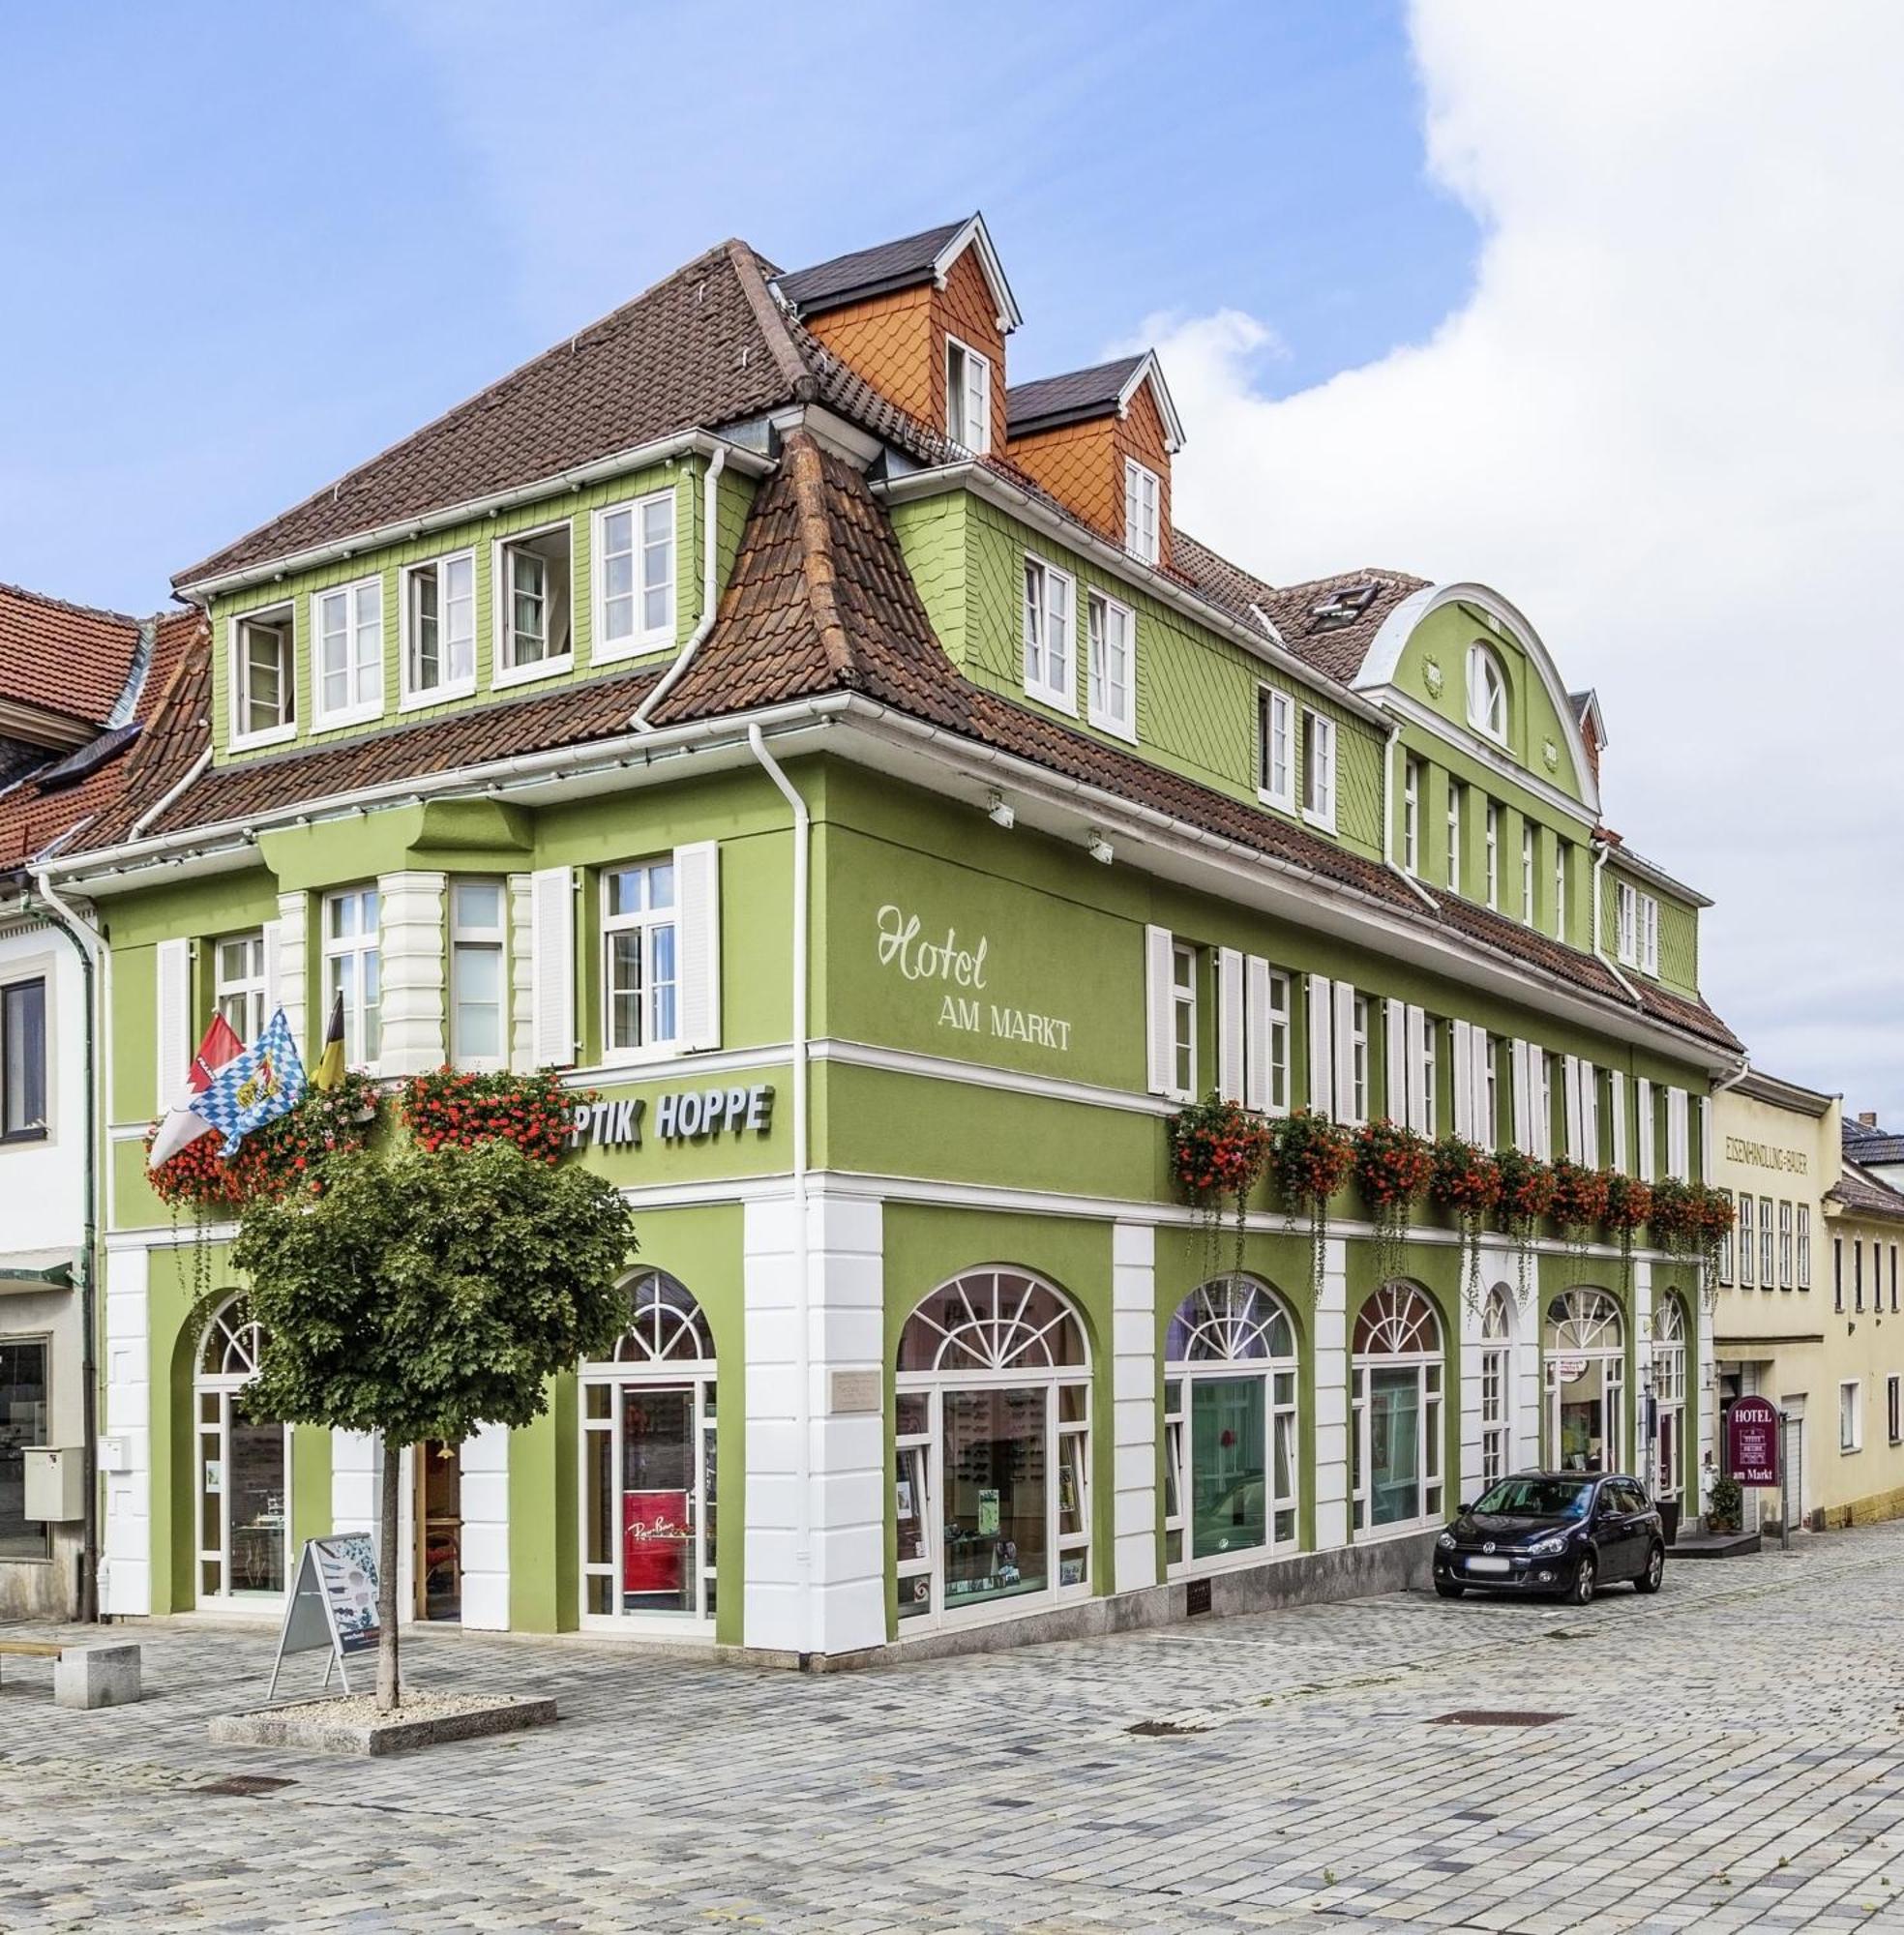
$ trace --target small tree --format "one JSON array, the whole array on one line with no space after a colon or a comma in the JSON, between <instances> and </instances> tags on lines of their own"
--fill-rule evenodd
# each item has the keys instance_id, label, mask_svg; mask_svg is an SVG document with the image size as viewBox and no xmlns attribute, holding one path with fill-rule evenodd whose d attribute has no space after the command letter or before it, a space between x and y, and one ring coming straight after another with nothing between
<instances>
[{"instance_id":1,"label":"small tree","mask_svg":"<svg viewBox=\"0 0 1904 1935\"><path fill-rule=\"evenodd\" d=\"M283 1201L259 1198L245 1206L232 1262L249 1277L252 1310L270 1337L252 1396L265 1416L375 1434L384 1462L380 1518L378 1709L389 1712L400 1701L396 1593L399 1512L396 1461L402 1447L431 1438L458 1444L486 1422L521 1428L545 1410L547 1379L584 1358L608 1354L626 1324L626 1295L616 1287L635 1246L630 1210L612 1185L594 1172L529 1157L509 1143L491 1141L469 1147L342 1152L325 1165L322 1194Z\"/></svg>"}]
</instances>

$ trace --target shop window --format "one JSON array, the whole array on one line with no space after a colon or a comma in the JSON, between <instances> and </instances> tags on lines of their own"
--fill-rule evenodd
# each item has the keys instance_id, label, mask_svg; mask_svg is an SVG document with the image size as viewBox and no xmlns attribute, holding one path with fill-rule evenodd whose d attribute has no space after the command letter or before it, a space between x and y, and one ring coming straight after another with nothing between
<instances>
[{"instance_id":1,"label":"shop window","mask_svg":"<svg viewBox=\"0 0 1904 1935\"><path fill-rule=\"evenodd\" d=\"M502 685L541 675L570 664L573 655L571 530L566 521L559 525L502 544L498 549L496 618L499 634L495 684Z\"/></svg>"},{"instance_id":2,"label":"shop window","mask_svg":"<svg viewBox=\"0 0 1904 1935\"><path fill-rule=\"evenodd\" d=\"M347 1065L363 1068L373 1067L380 1052L380 982L379 896L376 887L365 887L328 894L323 901L322 943L324 1016L342 999L344 1056Z\"/></svg>"},{"instance_id":3,"label":"shop window","mask_svg":"<svg viewBox=\"0 0 1904 1935\"><path fill-rule=\"evenodd\" d=\"M1026 1272L1001 1267L966 1273L934 1292L915 1309L902 1332L897 1360L894 1503L899 1528L898 1608L901 1621L914 1631L950 1620L1034 1608L1088 1593L1090 1583L1089 1362L1083 1327L1069 1302L1056 1290Z\"/></svg>"},{"instance_id":4,"label":"shop window","mask_svg":"<svg viewBox=\"0 0 1904 1935\"><path fill-rule=\"evenodd\" d=\"M500 880L456 880L451 883L450 1014L452 1058L459 1069L499 1071L507 1062L505 942L505 890Z\"/></svg>"},{"instance_id":5,"label":"shop window","mask_svg":"<svg viewBox=\"0 0 1904 1935\"><path fill-rule=\"evenodd\" d=\"M717 1383L714 1339L701 1306L685 1287L667 1273L648 1269L631 1281L629 1323L610 1358L581 1367L582 1614L585 1624L615 1628L635 1620L675 1629L711 1622L716 1609L717 1503Z\"/></svg>"},{"instance_id":6,"label":"shop window","mask_svg":"<svg viewBox=\"0 0 1904 1935\"><path fill-rule=\"evenodd\" d=\"M215 1008L242 1042L249 1044L256 1042L267 1020L263 931L257 931L222 938L213 944Z\"/></svg>"},{"instance_id":7,"label":"shop window","mask_svg":"<svg viewBox=\"0 0 1904 1935\"><path fill-rule=\"evenodd\" d=\"M402 575L402 605L404 631L403 684L405 700L423 703L473 692L475 680L475 618L474 553L467 551L407 568Z\"/></svg>"},{"instance_id":8,"label":"shop window","mask_svg":"<svg viewBox=\"0 0 1904 1935\"><path fill-rule=\"evenodd\" d=\"M603 877L606 1017L605 1039L608 1059L623 1058L673 1045L679 1038L678 916L675 868L670 858L608 870Z\"/></svg>"},{"instance_id":9,"label":"shop window","mask_svg":"<svg viewBox=\"0 0 1904 1935\"><path fill-rule=\"evenodd\" d=\"M48 1376L49 1343L45 1339L10 1338L0 1342L0 1561L45 1561L50 1557L50 1527L43 1521L29 1521L24 1514L24 1450L48 1444Z\"/></svg>"},{"instance_id":10,"label":"shop window","mask_svg":"<svg viewBox=\"0 0 1904 1935\"><path fill-rule=\"evenodd\" d=\"M11 983L0 990L0 1140L44 1140L47 1122L46 1043L46 989L44 977Z\"/></svg>"},{"instance_id":11,"label":"shop window","mask_svg":"<svg viewBox=\"0 0 1904 1935\"><path fill-rule=\"evenodd\" d=\"M1498 1285L1490 1294L1483 1316L1481 1363L1481 1476L1484 1485L1491 1485L1513 1470L1511 1410L1513 1391L1512 1364L1513 1302L1507 1292Z\"/></svg>"},{"instance_id":12,"label":"shop window","mask_svg":"<svg viewBox=\"0 0 1904 1935\"><path fill-rule=\"evenodd\" d=\"M290 1433L285 1425L257 1414L247 1394L269 1340L241 1295L221 1305L201 1336L193 1384L196 1447L197 1597L200 1603L281 1595L286 1587L291 1488Z\"/></svg>"},{"instance_id":13,"label":"shop window","mask_svg":"<svg viewBox=\"0 0 1904 1935\"><path fill-rule=\"evenodd\" d=\"M1220 1567L1296 1542L1298 1495L1297 1366L1294 1328L1285 1306L1270 1289L1243 1276L1205 1284L1182 1302L1171 1321L1166 1341L1166 1560L1169 1567Z\"/></svg>"},{"instance_id":14,"label":"shop window","mask_svg":"<svg viewBox=\"0 0 1904 1935\"><path fill-rule=\"evenodd\" d=\"M1384 1285L1364 1303L1356 1321L1354 1337L1354 1400L1351 1438L1353 1522L1356 1532L1398 1530L1440 1519L1443 1507L1442 1410L1443 1391L1443 1335L1440 1320L1426 1296L1412 1285Z\"/></svg>"},{"instance_id":15,"label":"shop window","mask_svg":"<svg viewBox=\"0 0 1904 1935\"><path fill-rule=\"evenodd\" d=\"M1685 1466L1685 1409L1687 1348L1685 1316L1681 1300L1670 1293L1659 1305L1652 1353L1652 1385L1656 1409L1656 1431L1653 1482L1656 1497L1675 1500L1683 1494Z\"/></svg>"},{"instance_id":16,"label":"shop window","mask_svg":"<svg viewBox=\"0 0 1904 1935\"><path fill-rule=\"evenodd\" d=\"M1543 1338L1546 1400L1546 1444L1551 1468L1574 1472L1619 1471L1624 1440L1625 1346L1621 1309L1610 1294L1594 1289L1575 1289L1558 1295L1548 1304Z\"/></svg>"}]
</instances>

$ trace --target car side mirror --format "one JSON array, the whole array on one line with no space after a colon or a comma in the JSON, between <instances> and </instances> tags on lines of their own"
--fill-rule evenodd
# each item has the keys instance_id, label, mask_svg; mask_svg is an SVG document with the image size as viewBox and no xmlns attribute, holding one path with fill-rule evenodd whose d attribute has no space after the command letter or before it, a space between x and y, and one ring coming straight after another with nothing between
<instances>
[{"instance_id":1,"label":"car side mirror","mask_svg":"<svg viewBox=\"0 0 1904 1935\"><path fill-rule=\"evenodd\" d=\"M1472 1513L1475 1507L1473 1502L1462 1502L1458 1507L1458 1513L1463 1514Z\"/></svg>"}]
</instances>

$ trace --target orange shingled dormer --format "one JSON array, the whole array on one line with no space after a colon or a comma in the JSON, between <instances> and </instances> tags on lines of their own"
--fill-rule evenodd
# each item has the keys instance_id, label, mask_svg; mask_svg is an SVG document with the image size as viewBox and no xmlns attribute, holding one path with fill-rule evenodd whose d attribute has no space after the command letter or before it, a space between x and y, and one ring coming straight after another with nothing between
<instances>
[{"instance_id":1,"label":"orange shingled dormer","mask_svg":"<svg viewBox=\"0 0 1904 1935\"><path fill-rule=\"evenodd\" d=\"M1154 353L1148 351L1087 369L1015 386L1007 396L1008 454L1012 462L1078 517L1141 561L1167 570L1171 562L1171 459L1183 442L1182 429Z\"/></svg>"},{"instance_id":2,"label":"orange shingled dormer","mask_svg":"<svg viewBox=\"0 0 1904 1935\"><path fill-rule=\"evenodd\" d=\"M777 278L777 291L814 337L890 402L976 454L1003 450L1006 436L1004 338L1022 320L980 214Z\"/></svg>"}]
</instances>

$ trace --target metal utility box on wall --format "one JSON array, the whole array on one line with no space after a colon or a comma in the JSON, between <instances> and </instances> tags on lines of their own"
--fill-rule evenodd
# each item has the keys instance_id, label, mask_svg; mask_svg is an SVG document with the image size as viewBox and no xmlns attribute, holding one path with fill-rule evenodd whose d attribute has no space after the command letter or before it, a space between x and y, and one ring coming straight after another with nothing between
<instances>
[{"instance_id":1,"label":"metal utility box on wall","mask_svg":"<svg viewBox=\"0 0 1904 1935\"><path fill-rule=\"evenodd\" d=\"M79 1520L84 1514L85 1461L80 1448L23 1447L24 1476L24 1503L22 1515L27 1521L67 1522Z\"/></svg>"}]
</instances>

